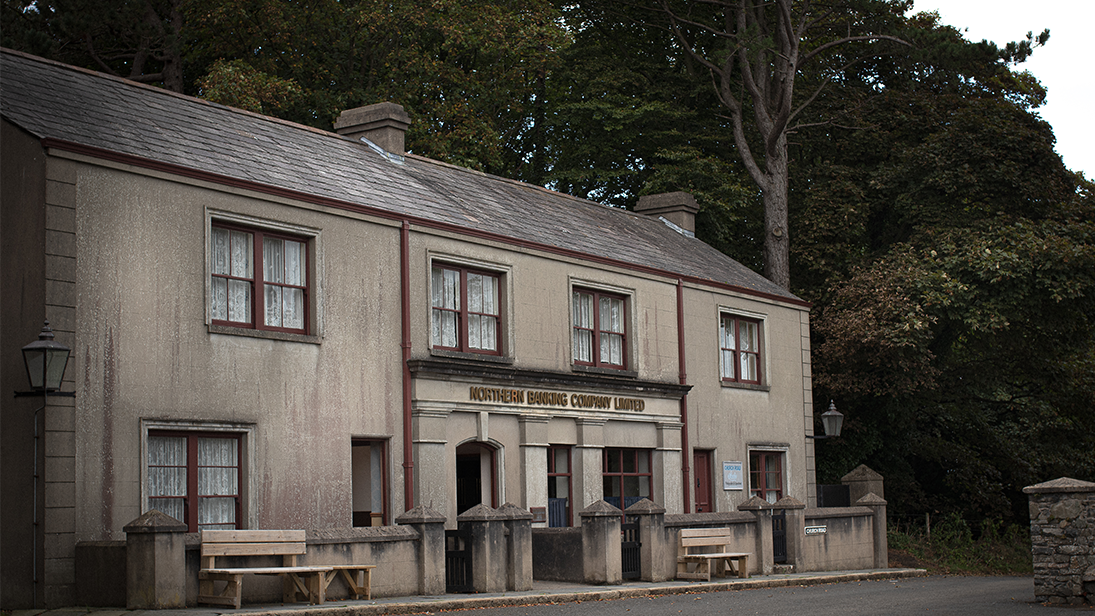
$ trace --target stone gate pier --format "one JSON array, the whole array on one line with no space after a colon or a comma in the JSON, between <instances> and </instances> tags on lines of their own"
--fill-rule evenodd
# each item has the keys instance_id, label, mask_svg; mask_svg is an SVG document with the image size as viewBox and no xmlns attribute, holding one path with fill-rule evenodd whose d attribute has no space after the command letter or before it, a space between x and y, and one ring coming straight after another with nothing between
<instances>
[{"instance_id":1,"label":"stone gate pier","mask_svg":"<svg viewBox=\"0 0 1095 616\"><path fill-rule=\"evenodd\" d=\"M1022 489L1029 497L1033 567L1036 601L1070 605L1095 605L1095 483L1068 478L1060 478Z\"/></svg>"}]
</instances>

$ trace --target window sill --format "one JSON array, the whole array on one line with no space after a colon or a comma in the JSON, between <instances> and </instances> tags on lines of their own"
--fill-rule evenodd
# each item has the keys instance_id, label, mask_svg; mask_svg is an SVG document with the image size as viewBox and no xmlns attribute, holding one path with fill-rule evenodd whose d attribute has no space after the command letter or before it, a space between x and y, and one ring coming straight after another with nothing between
<instances>
[{"instance_id":1,"label":"window sill","mask_svg":"<svg viewBox=\"0 0 1095 616\"><path fill-rule=\"evenodd\" d=\"M256 338L268 340L273 340L311 344L321 344L321 337L313 335L297 334L284 332L270 331L242 328L220 325L211 324L208 326L210 334L220 334Z\"/></svg>"},{"instance_id":2,"label":"window sill","mask_svg":"<svg viewBox=\"0 0 1095 616\"><path fill-rule=\"evenodd\" d=\"M481 353L473 353L440 349L430 349L431 356L493 363L497 364L512 365L515 359L506 356Z\"/></svg>"},{"instance_id":3,"label":"window sill","mask_svg":"<svg viewBox=\"0 0 1095 616\"><path fill-rule=\"evenodd\" d=\"M575 364L572 364L572 370L576 372L630 378L638 378L638 371L634 371L619 369L605 368Z\"/></svg>"},{"instance_id":4,"label":"window sill","mask_svg":"<svg viewBox=\"0 0 1095 616\"><path fill-rule=\"evenodd\" d=\"M770 386L762 384L757 384L743 383L728 381L721 381L721 385L723 388L734 389L738 389L767 392L770 392L771 388Z\"/></svg>"}]
</instances>

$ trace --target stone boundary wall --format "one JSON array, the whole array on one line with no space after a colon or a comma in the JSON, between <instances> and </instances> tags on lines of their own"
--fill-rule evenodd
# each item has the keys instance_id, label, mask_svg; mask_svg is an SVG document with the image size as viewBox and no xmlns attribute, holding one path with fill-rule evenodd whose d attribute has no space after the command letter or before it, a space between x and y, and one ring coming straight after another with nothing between
<instances>
[{"instance_id":1,"label":"stone boundary wall","mask_svg":"<svg viewBox=\"0 0 1095 616\"><path fill-rule=\"evenodd\" d=\"M1040 602L1067 605L1095 605L1095 483L1066 478L1055 480L1027 487L1023 490L1029 498L1033 568L1036 600Z\"/></svg>"}]
</instances>

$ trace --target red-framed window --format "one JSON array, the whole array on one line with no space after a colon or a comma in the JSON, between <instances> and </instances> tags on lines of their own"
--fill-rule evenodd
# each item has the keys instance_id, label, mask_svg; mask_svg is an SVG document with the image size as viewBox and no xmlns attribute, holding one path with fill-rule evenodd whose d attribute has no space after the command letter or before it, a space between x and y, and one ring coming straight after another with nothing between
<instances>
[{"instance_id":1,"label":"red-framed window","mask_svg":"<svg viewBox=\"0 0 1095 616\"><path fill-rule=\"evenodd\" d=\"M720 366L722 381L759 384L761 380L760 321L723 313L720 320Z\"/></svg>"},{"instance_id":2,"label":"red-framed window","mask_svg":"<svg viewBox=\"0 0 1095 616\"><path fill-rule=\"evenodd\" d=\"M751 495L759 497L770 503L774 503L783 497L782 452L750 452L750 487Z\"/></svg>"},{"instance_id":3,"label":"red-framed window","mask_svg":"<svg viewBox=\"0 0 1095 616\"><path fill-rule=\"evenodd\" d=\"M214 223L211 228L210 257L212 323L236 327L297 333L307 333L309 321L309 298L308 239L274 233L261 230Z\"/></svg>"},{"instance_id":4,"label":"red-framed window","mask_svg":"<svg viewBox=\"0 0 1095 616\"><path fill-rule=\"evenodd\" d=\"M606 448L603 452L603 497L605 501L623 510L643 498L652 499L653 482L650 450L638 449Z\"/></svg>"},{"instance_id":5,"label":"red-framed window","mask_svg":"<svg viewBox=\"0 0 1095 616\"><path fill-rule=\"evenodd\" d=\"M147 466L149 507L160 511L187 524L189 532L196 532L203 529L236 529L242 527L242 506L240 492L242 481L240 459L242 438L238 434L150 431L147 442Z\"/></svg>"},{"instance_id":6,"label":"red-framed window","mask_svg":"<svg viewBox=\"0 0 1095 616\"><path fill-rule=\"evenodd\" d=\"M572 295L572 315L573 323L572 336L573 360L575 364L618 369L627 369L627 341L626 318L627 297L589 290L575 289Z\"/></svg>"},{"instance_id":7,"label":"red-framed window","mask_svg":"<svg viewBox=\"0 0 1095 616\"><path fill-rule=\"evenodd\" d=\"M567 446L548 446L547 453L548 500L548 527L568 527L572 525L572 511L571 504L572 500L571 447Z\"/></svg>"},{"instance_id":8,"label":"red-framed window","mask_svg":"<svg viewBox=\"0 0 1095 616\"><path fill-rule=\"evenodd\" d=\"M351 485L352 525L356 527L385 526L388 522L388 512L389 492L388 485L387 440L377 439L353 438L351 442L351 464L352 468Z\"/></svg>"},{"instance_id":9,"label":"red-framed window","mask_svg":"<svg viewBox=\"0 0 1095 616\"><path fill-rule=\"evenodd\" d=\"M431 330L433 348L475 353L500 354L501 319L500 314L500 276L493 273L446 265L434 265L432 269Z\"/></svg>"}]
</instances>

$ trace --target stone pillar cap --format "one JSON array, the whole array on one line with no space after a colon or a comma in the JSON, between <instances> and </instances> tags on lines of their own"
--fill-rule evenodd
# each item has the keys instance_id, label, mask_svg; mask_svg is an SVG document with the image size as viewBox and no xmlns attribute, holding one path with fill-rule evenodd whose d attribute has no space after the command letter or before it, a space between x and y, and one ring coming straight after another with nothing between
<instances>
[{"instance_id":1,"label":"stone pillar cap","mask_svg":"<svg viewBox=\"0 0 1095 616\"><path fill-rule=\"evenodd\" d=\"M447 521L447 517L439 512L429 507L423 505L419 505L397 517L395 521L399 524L434 523L443 523Z\"/></svg>"},{"instance_id":2,"label":"stone pillar cap","mask_svg":"<svg viewBox=\"0 0 1095 616\"><path fill-rule=\"evenodd\" d=\"M805 509L807 505L790 496L785 496L777 501L772 507L774 509Z\"/></svg>"},{"instance_id":3,"label":"stone pillar cap","mask_svg":"<svg viewBox=\"0 0 1095 616\"><path fill-rule=\"evenodd\" d=\"M865 465L862 464L841 478L843 481L884 480L883 476Z\"/></svg>"},{"instance_id":4,"label":"stone pillar cap","mask_svg":"<svg viewBox=\"0 0 1095 616\"><path fill-rule=\"evenodd\" d=\"M151 509L123 527L123 531L128 534L141 533L157 533L180 532L187 532L188 526L184 523L155 509Z\"/></svg>"},{"instance_id":5,"label":"stone pillar cap","mask_svg":"<svg viewBox=\"0 0 1095 616\"><path fill-rule=\"evenodd\" d=\"M869 506L880 505L886 505L887 501L872 492L868 492L868 493L856 501L857 505Z\"/></svg>"},{"instance_id":6,"label":"stone pillar cap","mask_svg":"<svg viewBox=\"0 0 1095 616\"><path fill-rule=\"evenodd\" d=\"M1027 494L1046 493L1073 492L1090 492L1095 491L1095 483L1085 481L1066 477L1062 477L1057 479L1026 487L1022 491Z\"/></svg>"},{"instance_id":7,"label":"stone pillar cap","mask_svg":"<svg viewBox=\"0 0 1095 616\"><path fill-rule=\"evenodd\" d=\"M666 510L649 499L645 498L641 499L624 510L629 514L641 515L664 514Z\"/></svg>"},{"instance_id":8,"label":"stone pillar cap","mask_svg":"<svg viewBox=\"0 0 1095 616\"><path fill-rule=\"evenodd\" d=\"M497 516L510 520L530 520L534 518L532 513L519 507L514 504L508 502L499 507L496 511Z\"/></svg>"},{"instance_id":9,"label":"stone pillar cap","mask_svg":"<svg viewBox=\"0 0 1095 616\"><path fill-rule=\"evenodd\" d=\"M596 502L579 512L579 517L602 517L621 516L623 512L618 508L608 503L603 499Z\"/></svg>"},{"instance_id":10,"label":"stone pillar cap","mask_svg":"<svg viewBox=\"0 0 1095 616\"><path fill-rule=\"evenodd\" d=\"M490 507L480 503L462 513L457 516L457 520L462 522L469 521L484 521L497 520L502 517L497 511Z\"/></svg>"},{"instance_id":11,"label":"stone pillar cap","mask_svg":"<svg viewBox=\"0 0 1095 616\"><path fill-rule=\"evenodd\" d=\"M761 498L756 496L753 496L747 501L738 506L738 511L756 511L775 508L772 504Z\"/></svg>"}]
</instances>

